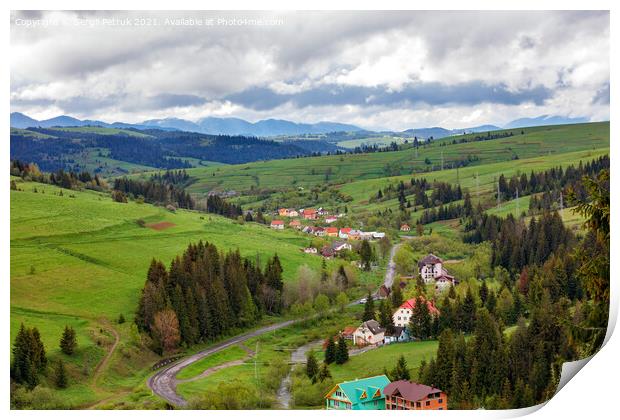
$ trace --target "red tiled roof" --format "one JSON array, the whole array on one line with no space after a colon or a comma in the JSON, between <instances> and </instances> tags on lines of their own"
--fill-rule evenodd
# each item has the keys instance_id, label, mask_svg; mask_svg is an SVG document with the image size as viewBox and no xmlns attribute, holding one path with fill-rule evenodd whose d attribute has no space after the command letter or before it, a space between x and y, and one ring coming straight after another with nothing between
<instances>
[{"instance_id":1,"label":"red tiled roof","mask_svg":"<svg viewBox=\"0 0 620 420\"><path fill-rule=\"evenodd\" d=\"M430 313L434 315L439 315L439 311L436 307L433 302L429 300L425 300L422 296L418 298L422 301L426 301L426 303ZM416 298L411 298L404 302L400 307L400 308L413 310L415 308L416 304Z\"/></svg>"},{"instance_id":2,"label":"red tiled roof","mask_svg":"<svg viewBox=\"0 0 620 420\"><path fill-rule=\"evenodd\" d=\"M351 228L342 228L341 230L340 228L340 233L347 234L351 231Z\"/></svg>"},{"instance_id":3,"label":"red tiled roof","mask_svg":"<svg viewBox=\"0 0 620 420\"><path fill-rule=\"evenodd\" d=\"M274 220L270 223L273 225L283 225L284 223L283 221L279 220Z\"/></svg>"},{"instance_id":4,"label":"red tiled roof","mask_svg":"<svg viewBox=\"0 0 620 420\"><path fill-rule=\"evenodd\" d=\"M398 392L405 400L411 401L415 402L425 398L430 394L437 393L442 391L436 388L421 384L404 380L400 380L391 383L386 386L383 391L386 396L391 396Z\"/></svg>"},{"instance_id":5,"label":"red tiled roof","mask_svg":"<svg viewBox=\"0 0 620 420\"><path fill-rule=\"evenodd\" d=\"M334 227L328 227L325 229L326 233L338 233L338 228Z\"/></svg>"}]
</instances>

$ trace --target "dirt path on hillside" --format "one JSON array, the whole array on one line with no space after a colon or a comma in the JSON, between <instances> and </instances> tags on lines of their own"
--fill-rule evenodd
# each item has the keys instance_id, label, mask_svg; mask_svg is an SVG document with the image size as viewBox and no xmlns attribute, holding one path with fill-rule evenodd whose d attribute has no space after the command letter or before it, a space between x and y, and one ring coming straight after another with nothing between
<instances>
[{"instance_id":1,"label":"dirt path on hillside","mask_svg":"<svg viewBox=\"0 0 620 420\"><path fill-rule=\"evenodd\" d=\"M104 372L108 365L110 360L120 341L120 335L109 323L105 322L104 325L105 329L112 333L114 337L114 342L112 346L104 358L100 361L95 370L92 380L92 387L97 391L101 391L97 383L102 373Z\"/></svg>"}]
</instances>

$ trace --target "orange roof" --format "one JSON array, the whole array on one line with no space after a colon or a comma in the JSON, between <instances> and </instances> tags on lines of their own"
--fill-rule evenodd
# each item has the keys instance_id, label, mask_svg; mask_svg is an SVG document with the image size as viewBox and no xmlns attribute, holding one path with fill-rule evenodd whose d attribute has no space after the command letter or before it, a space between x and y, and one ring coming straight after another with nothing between
<instances>
[{"instance_id":1,"label":"orange roof","mask_svg":"<svg viewBox=\"0 0 620 420\"><path fill-rule=\"evenodd\" d=\"M282 225L285 223L281 220L274 220L270 223L273 225Z\"/></svg>"},{"instance_id":2,"label":"orange roof","mask_svg":"<svg viewBox=\"0 0 620 420\"><path fill-rule=\"evenodd\" d=\"M422 301L426 301L426 303L430 313L434 315L439 315L439 311L436 307L432 301L424 299L421 295L418 299ZM400 307L400 308L409 309L414 309L416 305L416 298L411 298L404 302Z\"/></svg>"},{"instance_id":3,"label":"orange roof","mask_svg":"<svg viewBox=\"0 0 620 420\"><path fill-rule=\"evenodd\" d=\"M303 213L306 214L312 214L316 213L316 210L314 209L304 209Z\"/></svg>"},{"instance_id":4,"label":"orange roof","mask_svg":"<svg viewBox=\"0 0 620 420\"><path fill-rule=\"evenodd\" d=\"M300 221L298 220L294 220L290 222L290 225L300 225Z\"/></svg>"},{"instance_id":5,"label":"orange roof","mask_svg":"<svg viewBox=\"0 0 620 420\"><path fill-rule=\"evenodd\" d=\"M342 332L342 335L352 335L357 329L357 327L353 326L346 326Z\"/></svg>"},{"instance_id":6,"label":"orange roof","mask_svg":"<svg viewBox=\"0 0 620 420\"><path fill-rule=\"evenodd\" d=\"M338 228L334 227L328 227L325 229L326 233L338 233Z\"/></svg>"},{"instance_id":7,"label":"orange roof","mask_svg":"<svg viewBox=\"0 0 620 420\"><path fill-rule=\"evenodd\" d=\"M341 230L340 228L340 233L347 234L351 231L351 228L342 228Z\"/></svg>"}]
</instances>

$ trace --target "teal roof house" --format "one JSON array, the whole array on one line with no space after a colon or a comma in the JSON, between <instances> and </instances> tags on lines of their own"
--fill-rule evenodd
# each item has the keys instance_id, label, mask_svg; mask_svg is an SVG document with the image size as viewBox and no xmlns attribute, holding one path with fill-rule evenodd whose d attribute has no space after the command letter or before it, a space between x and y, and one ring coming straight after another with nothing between
<instances>
[{"instance_id":1,"label":"teal roof house","mask_svg":"<svg viewBox=\"0 0 620 420\"><path fill-rule=\"evenodd\" d=\"M385 410L385 397L383 390L391 381L384 375L377 376L345 382L335 385L325 397L326 403L326 409L355 410Z\"/></svg>"}]
</instances>

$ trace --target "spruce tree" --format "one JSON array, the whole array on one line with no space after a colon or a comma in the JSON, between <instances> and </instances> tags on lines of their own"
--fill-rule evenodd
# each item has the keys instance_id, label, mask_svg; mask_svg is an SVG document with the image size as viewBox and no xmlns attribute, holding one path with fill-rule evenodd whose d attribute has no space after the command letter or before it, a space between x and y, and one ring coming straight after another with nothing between
<instances>
[{"instance_id":1,"label":"spruce tree","mask_svg":"<svg viewBox=\"0 0 620 420\"><path fill-rule=\"evenodd\" d=\"M75 330L69 326L65 326L64 331L60 340L60 347L63 353L70 355L74 353L77 346L76 335Z\"/></svg>"},{"instance_id":2,"label":"spruce tree","mask_svg":"<svg viewBox=\"0 0 620 420\"><path fill-rule=\"evenodd\" d=\"M336 361L336 352L337 354L336 344L333 339L333 337L329 336L328 341L325 352L324 357L324 361L326 364L330 364Z\"/></svg>"},{"instance_id":3,"label":"spruce tree","mask_svg":"<svg viewBox=\"0 0 620 420\"><path fill-rule=\"evenodd\" d=\"M338 364L343 364L347 362L349 358L348 349L346 342L343 336L341 335L338 340L336 352L336 358L335 362Z\"/></svg>"},{"instance_id":4,"label":"spruce tree","mask_svg":"<svg viewBox=\"0 0 620 420\"><path fill-rule=\"evenodd\" d=\"M362 266L363 264L363 269L367 271L370 270L370 266L372 258L372 249L368 240L364 239L361 244L359 253L361 258Z\"/></svg>"},{"instance_id":5,"label":"spruce tree","mask_svg":"<svg viewBox=\"0 0 620 420\"><path fill-rule=\"evenodd\" d=\"M391 294L392 307L397 308L403 303L403 297L399 282L398 281L393 284Z\"/></svg>"},{"instance_id":6,"label":"spruce tree","mask_svg":"<svg viewBox=\"0 0 620 420\"><path fill-rule=\"evenodd\" d=\"M306 370L306 374L309 379L311 379L314 384L317 380L317 376L319 372L319 368L317 360L315 355L313 351L310 351L307 357Z\"/></svg>"},{"instance_id":7,"label":"spruce tree","mask_svg":"<svg viewBox=\"0 0 620 420\"><path fill-rule=\"evenodd\" d=\"M63 389L68 386L68 380L66 370L62 359L59 359L56 365L54 373L54 381L57 388Z\"/></svg>"},{"instance_id":8,"label":"spruce tree","mask_svg":"<svg viewBox=\"0 0 620 420\"><path fill-rule=\"evenodd\" d=\"M389 376L392 381L405 380L410 380L410 372L407 366L407 362L403 354L398 359L395 368L390 372Z\"/></svg>"},{"instance_id":9,"label":"spruce tree","mask_svg":"<svg viewBox=\"0 0 620 420\"><path fill-rule=\"evenodd\" d=\"M381 326L386 330L386 334L390 334L394 333L394 325L392 315L392 309L387 299L385 299L380 301L379 310L379 318L378 320Z\"/></svg>"},{"instance_id":10,"label":"spruce tree","mask_svg":"<svg viewBox=\"0 0 620 420\"><path fill-rule=\"evenodd\" d=\"M319 371L318 376L318 381L323 382L327 379L332 378L332 376L326 363L323 363Z\"/></svg>"},{"instance_id":11,"label":"spruce tree","mask_svg":"<svg viewBox=\"0 0 620 420\"><path fill-rule=\"evenodd\" d=\"M376 314L375 316L374 300L369 290L366 300L364 308L363 316L362 317L362 321L368 321L374 319L375 319Z\"/></svg>"}]
</instances>

